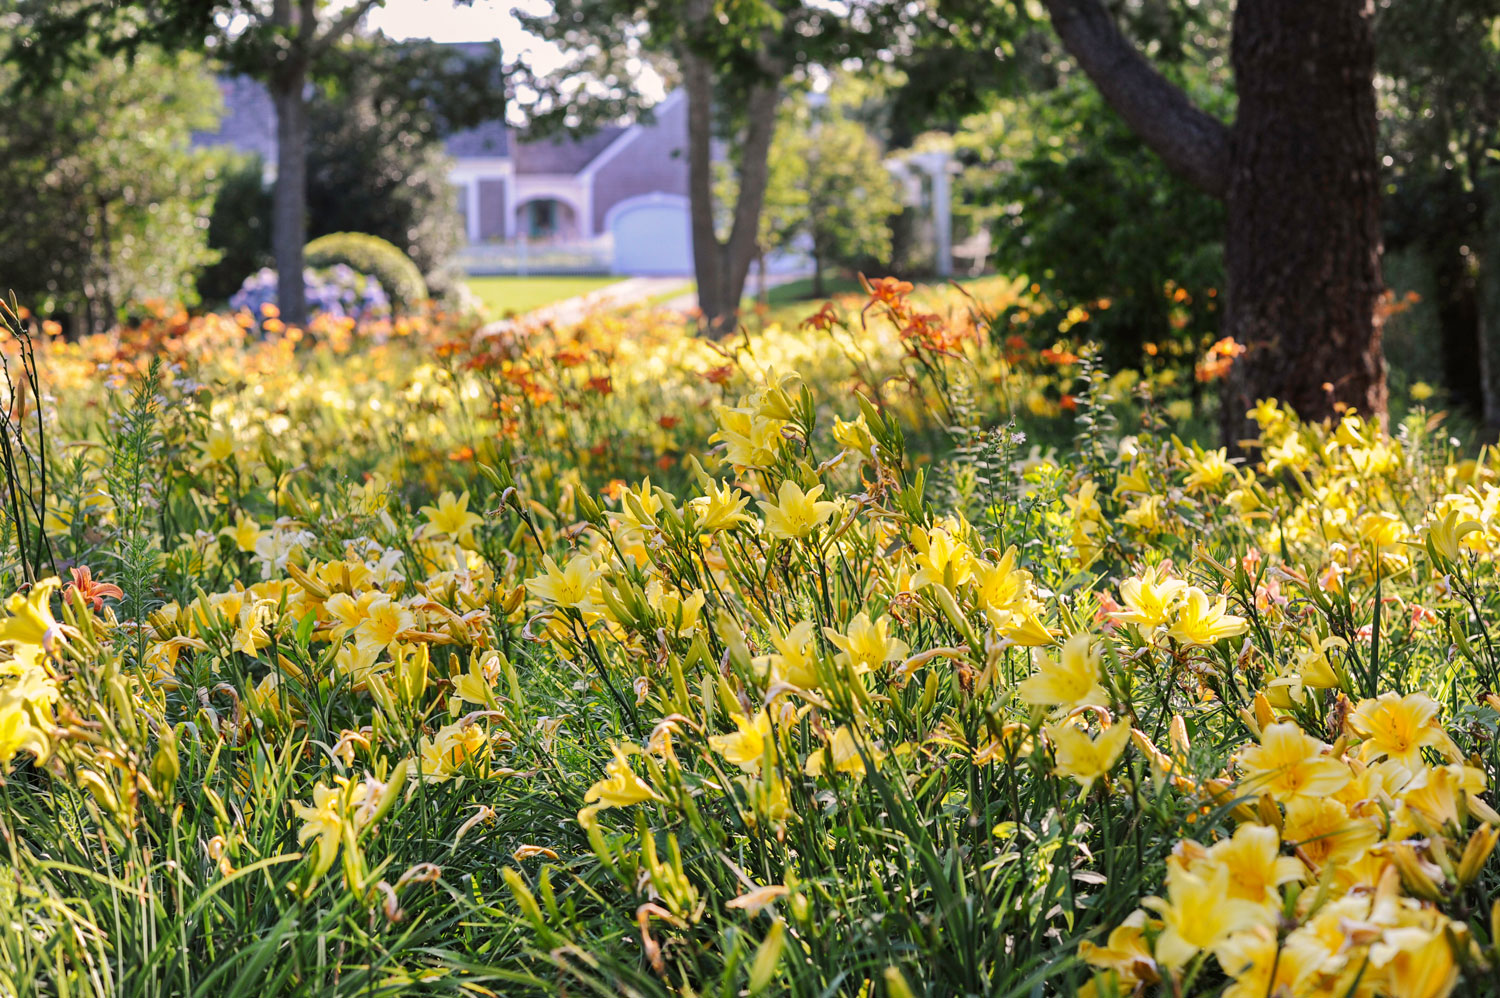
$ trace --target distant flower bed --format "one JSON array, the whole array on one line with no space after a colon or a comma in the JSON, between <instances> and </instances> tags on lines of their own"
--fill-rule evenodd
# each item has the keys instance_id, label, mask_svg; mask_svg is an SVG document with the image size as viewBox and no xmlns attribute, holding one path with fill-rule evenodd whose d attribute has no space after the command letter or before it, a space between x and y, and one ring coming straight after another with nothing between
<instances>
[{"instance_id":1,"label":"distant flower bed","mask_svg":"<svg viewBox=\"0 0 1500 998\"><path fill-rule=\"evenodd\" d=\"M362 274L343 263L328 268L304 270L305 296L309 318L325 315L335 318L348 318L359 322L389 317L391 313L391 302L386 292L375 278ZM246 279L239 291L228 300L233 312L250 312L260 324L279 315L276 270L264 268Z\"/></svg>"}]
</instances>

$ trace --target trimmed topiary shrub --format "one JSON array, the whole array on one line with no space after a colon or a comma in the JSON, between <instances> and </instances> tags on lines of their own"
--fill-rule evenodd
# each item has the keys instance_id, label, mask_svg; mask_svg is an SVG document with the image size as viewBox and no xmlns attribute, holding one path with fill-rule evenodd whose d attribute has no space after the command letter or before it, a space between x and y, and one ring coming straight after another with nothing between
<instances>
[{"instance_id":1,"label":"trimmed topiary shrub","mask_svg":"<svg viewBox=\"0 0 1500 998\"><path fill-rule=\"evenodd\" d=\"M408 310L428 297L428 291L420 269L401 249L381 238L365 234L344 232L326 235L308 243L305 250L305 266L312 268L323 268L343 264L362 274L375 278L388 295L396 310Z\"/></svg>"}]
</instances>

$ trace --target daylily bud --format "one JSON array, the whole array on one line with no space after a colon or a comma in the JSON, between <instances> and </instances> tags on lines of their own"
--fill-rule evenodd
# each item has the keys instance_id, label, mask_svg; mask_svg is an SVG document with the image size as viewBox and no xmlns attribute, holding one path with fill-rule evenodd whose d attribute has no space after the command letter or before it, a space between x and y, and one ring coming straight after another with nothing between
<instances>
[{"instance_id":1,"label":"daylily bud","mask_svg":"<svg viewBox=\"0 0 1500 998\"><path fill-rule=\"evenodd\" d=\"M1258 690L1254 699L1254 714L1259 728L1263 730L1275 722L1275 715L1271 705L1264 692Z\"/></svg>"},{"instance_id":2,"label":"daylily bud","mask_svg":"<svg viewBox=\"0 0 1500 998\"><path fill-rule=\"evenodd\" d=\"M1273 798L1268 794L1262 794L1257 803L1257 810L1262 824L1276 829L1280 832L1283 825L1283 817L1279 807Z\"/></svg>"},{"instance_id":3,"label":"daylily bud","mask_svg":"<svg viewBox=\"0 0 1500 998\"><path fill-rule=\"evenodd\" d=\"M887 995L891 998L914 998L913 992L899 969L894 966L888 966L882 973Z\"/></svg>"},{"instance_id":4,"label":"daylily bud","mask_svg":"<svg viewBox=\"0 0 1500 998\"><path fill-rule=\"evenodd\" d=\"M1493 850L1500 835L1500 830L1485 822L1475 830L1465 848L1457 870L1456 879L1461 886L1466 886L1474 881L1482 870Z\"/></svg>"}]
</instances>

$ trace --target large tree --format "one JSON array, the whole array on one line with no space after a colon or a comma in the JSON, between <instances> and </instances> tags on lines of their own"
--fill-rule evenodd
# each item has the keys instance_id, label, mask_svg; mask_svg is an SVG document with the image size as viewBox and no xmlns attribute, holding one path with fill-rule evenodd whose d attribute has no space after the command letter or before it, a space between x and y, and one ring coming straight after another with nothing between
<instances>
[{"instance_id":1,"label":"large tree","mask_svg":"<svg viewBox=\"0 0 1500 998\"><path fill-rule=\"evenodd\" d=\"M34 87L50 85L94 51L135 53L143 46L210 51L231 71L247 74L265 82L275 107L277 122L277 164L272 210L272 245L278 276L278 299L287 322L302 323L306 317L302 254L307 236L308 91L310 83L336 53L338 45L356 33L367 14L385 0L358 0L342 5L323 0L22 0L18 7L21 17L7 55L23 70L23 79ZM498 66L498 51L477 55L453 49L446 56L457 78L471 83L477 76L471 65ZM413 92L413 99L429 99L444 92L441 88ZM503 92L490 94L490 113L503 104Z\"/></svg>"},{"instance_id":2,"label":"large tree","mask_svg":"<svg viewBox=\"0 0 1500 998\"><path fill-rule=\"evenodd\" d=\"M1238 0L1232 19L1231 56L1238 107L1230 125L1198 108L1127 39L1101 0L1044 0L1061 42L1109 103L1172 170L1226 204L1224 332L1248 347L1225 388L1223 431L1231 441L1240 437L1246 410L1260 397L1277 396L1308 418L1326 417L1346 403L1371 416L1384 416L1387 395L1377 302L1382 291L1373 19L1371 0Z\"/></svg>"},{"instance_id":3,"label":"large tree","mask_svg":"<svg viewBox=\"0 0 1500 998\"><path fill-rule=\"evenodd\" d=\"M757 253L761 214L768 180L768 159L780 107L789 82L818 66L834 66L849 60L884 58L913 33L912 16L922 16L923 7L858 0L837 5L808 0L745 0L726 4L707 0L557 0L548 14L521 18L528 30L578 55L571 63L549 77L530 81L533 125L539 129L586 127L619 114L641 110L637 82L642 66L653 65L684 90L688 101L689 201L699 303L705 330L716 336L732 332L749 270ZM715 138L723 139L737 172L733 204L720 205L715 196Z\"/></svg>"},{"instance_id":4,"label":"large tree","mask_svg":"<svg viewBox=\"0 0 1500 998\"><path fill-rule=\"evenodd\" d=\"M65 85L9 108L0 125L0 281L0 293L15 292L21 302L43 316L64 320L74 332L103 331L117 320L120 307L154 298L169 300L191 298L194 271L213 260L203 225L211 205L210 154L190 148L191 131L215 127L219 94L200 57L143 52L132 67L122 57L101 58L66 75ZM0 66L0 89L10 83L15 69Z\"/></svg>"}]
</instances>

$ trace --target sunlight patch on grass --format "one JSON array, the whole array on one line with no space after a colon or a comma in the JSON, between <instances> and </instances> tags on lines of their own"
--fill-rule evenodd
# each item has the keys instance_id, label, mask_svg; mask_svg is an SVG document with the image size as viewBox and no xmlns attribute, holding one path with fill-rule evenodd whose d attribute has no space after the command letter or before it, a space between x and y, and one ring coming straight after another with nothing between
<instances>
[{"instance_id":1,"label":"sunlight patch on grass","mask_svg":"<svg viewBox=\"0 0 1500 998\"><path fill-rule=\"evenodd\" d=\"M571 298L591 293L620 282L622 278L612 275L564 275L542 276L492 275L469 278L467 283L472 291L483 303L490 315L500 317L510 313L524 313Z\"/></svg>"}]
</instances>

